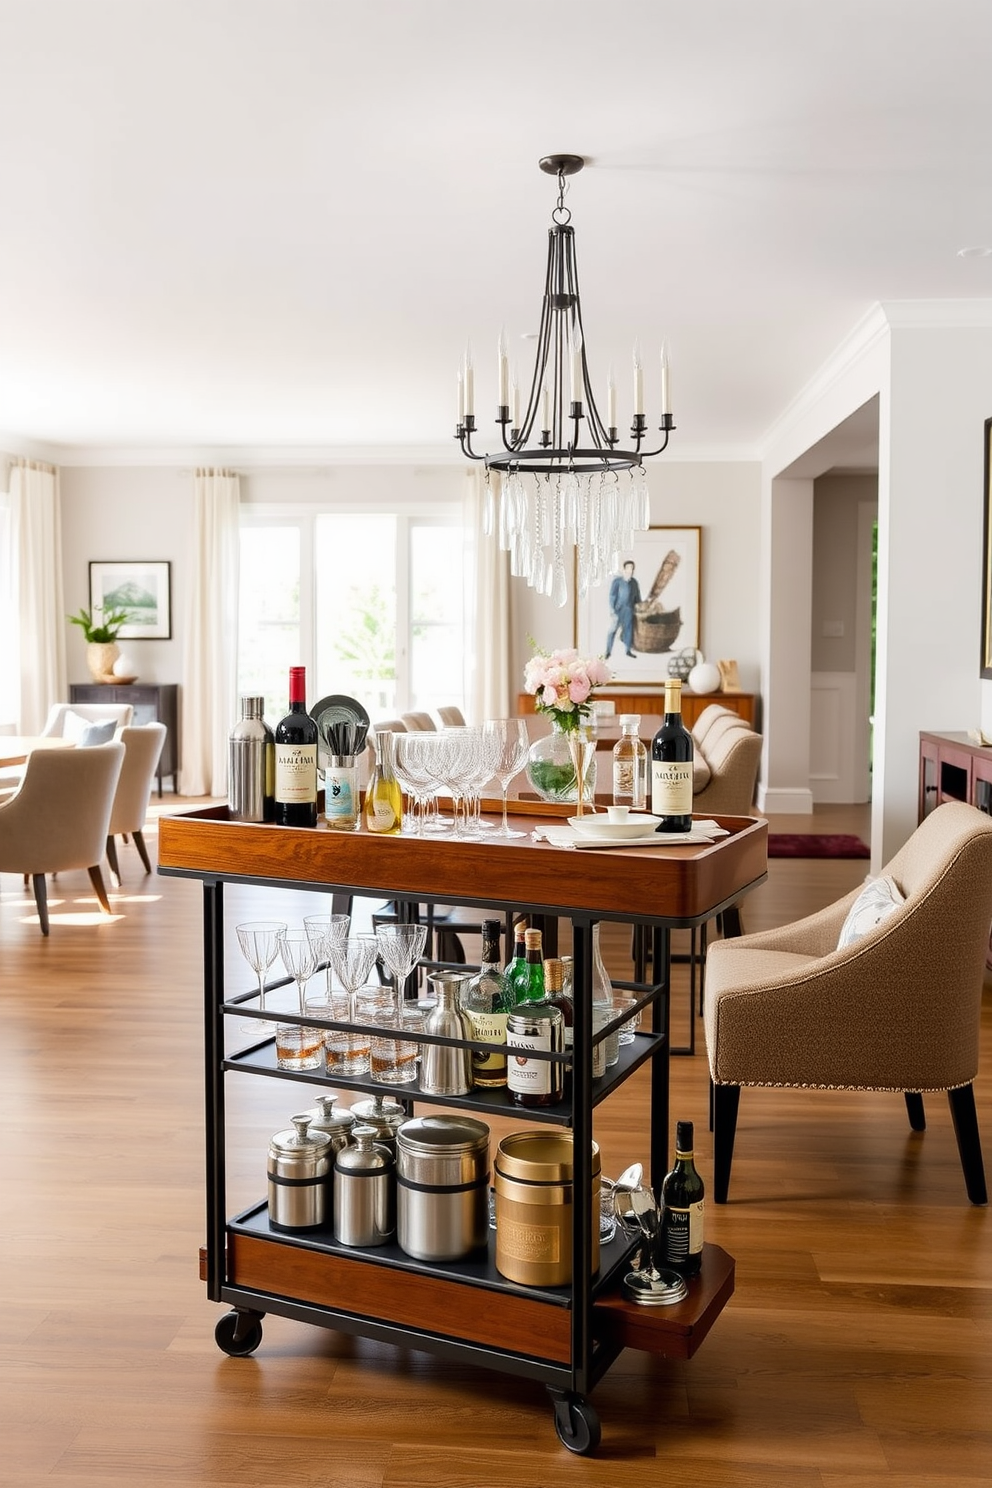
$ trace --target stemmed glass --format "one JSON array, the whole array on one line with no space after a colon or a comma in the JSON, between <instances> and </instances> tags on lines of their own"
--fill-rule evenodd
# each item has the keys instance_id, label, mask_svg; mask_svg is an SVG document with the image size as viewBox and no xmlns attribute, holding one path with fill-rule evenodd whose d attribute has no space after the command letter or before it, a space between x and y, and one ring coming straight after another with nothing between
<instances>
[{"instance_id":1,"label":"stemmed glass","mask_svg":"<svg viewBox=\"0 0 992 1488\"><path fill-rule=\"evenodd\" d=\"M401 1006L404 984L423 954L426 942L427 925L418 923L380 925L375 933L378 950L384 964L393 977L397 1007Z\"/></svg>"},{"instance_id":2,"label":"stemmed glass","mask_svg":"<svg viewBox=\"0 0 992 1488\"><path fill-rule=\"evenodd\" d=\"M483 732L496 742L496 754L493 777L499 781L502 792L502 825L493 831L492 835L506 838L519 837L525 835L522 831L509 827L507 817L507 795L510 782L524 768L529 754L529 740L526 723L523 719L510 718L484 721Z\"/></svg>"},{"instance_id":3,"label":"stemmed glass","mask_svg":"<svg viewBox=\"0 0 992 1488\"><path fill-rule=\"evenodd\" d=\"M346 913L304 916L304 929L314 944L317 961L327 961L327 993L329 997L332 992L332 978L331 947L337 941L347 937L350 925L351 916Z\"/></svg>"},{"instance_id":4,"label":"stemmed glass","mask_svg":"<svg viewBox=\"0 0 992 1488\"><path fill-rule=\"evenodd\" d=\"M331 962L349 998L349 1005L353 1013L354 994L365 985L376 961L378 953L377 937L368 934L346 936L331 942L329 947Z\"/></svg>"},{"instance_id":5,"label":"stemmed glass","mask_svg":"<svg viewBox=\"0 0 992 1488\"><path fill-rule=\"evenodd\" d=\"M246 960L258 978L259 1010L265 1012L265 975L279 954L278 935L287 929L286 923L266 920L242 923L236 927L240 949ZM256 1020L242 1025L242 1032L271 1032L271 1025Z\"/></svg>"},{"instance_id":6,"label":"stemmed glass","mask_svg":"<svg viewBox=\"0 0 992 1488\"><path fill-rule=\"evenodd\" d=\"M284 929L278 934L278 948L287 973L296 980L299 996L299 1008L301 1015L305 1013L305 992L306 984L315 972L318 958L317 948L305 929Z\"/></svg>"},{"instance_id":7,"label":"stemmed glass","mask_svg":"<svg viewBox=\"0 0 992 1488\"><path fill-rule=\"evenodd\" d=\"M474 757L474 730L467 728L452 728L435 735L432 748L433 772L443 790L451 795L454 819L452 836L461 837L465 835L463 823L463 802L467 782L473 774L476 767Z\"/></svg>"}]
</instances>

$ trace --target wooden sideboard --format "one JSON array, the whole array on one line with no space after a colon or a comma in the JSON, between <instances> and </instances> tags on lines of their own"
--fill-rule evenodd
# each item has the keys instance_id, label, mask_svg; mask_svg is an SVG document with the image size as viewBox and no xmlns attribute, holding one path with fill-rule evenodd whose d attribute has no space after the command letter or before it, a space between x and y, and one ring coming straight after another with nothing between
<instances>
[{"instance_id":1,"label":"wooden sideboard","mask_svg":"<svg viewBox=\"0 0 992 1488\"><path fill-rule=\"evenodd\" d=\"M177 773L179 765L178 684L109 684L93 683L89 684L70 684L70 703L130 703L134 711L134 723L140 725L152 722L160 722L166 725L167 732L157 772L158 792L160 798L163 793L163 777L172 777L173 789L177 790Z\"/></svg>"},{"instance_id":2,"label":"wooden sideboard","mask_svg":"<svg viewBox=\"0 0 992 1488\"><path fill-rule=\"evenodd\" d=\"M691 728L705 707L714 702L735 712L752 727L756 727L756 695L751 693L724 693L696 694L683 687L682 694L682 716L686 727ZM646 716L662 715L664 710L664 688L660 687L653 690L625 691L596 688L595 699L614 703L617 717L623 713L636 713ZM518 715L535 713L535 696L521 692L517 697Z\"/></svg>"},{"instance_id":3,"label":"wooden sideboard","mask_svg":"<svg viewBox=\"0 0 992 1488\"><path fill-rule=\"evenodd\" d=\"M992 815L992 748L975 744L965 732L920 732L918 817L920 821L942 802L952 800L974 805L984 812Z\"/></svg>"}]
</instances>

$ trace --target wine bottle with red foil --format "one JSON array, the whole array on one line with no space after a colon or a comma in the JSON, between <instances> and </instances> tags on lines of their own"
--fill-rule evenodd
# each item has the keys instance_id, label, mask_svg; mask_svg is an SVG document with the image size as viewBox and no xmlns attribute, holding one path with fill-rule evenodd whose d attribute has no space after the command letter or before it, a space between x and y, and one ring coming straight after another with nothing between
<instances>
[{"instance_id":1,"label":"wine bottle with red foil","mask_svg":"<svg viewBox=\"0 0 992 1488\"><path fill-rule=\"evenodd\" d=\"M274 733L275 765L275 821L277 825L295 827L317 827L317 754L318 732L316 724L307 712L305 698L305 667L291 667L289 677L289 711L276 726Z\"/></svg>"}]
</instances>

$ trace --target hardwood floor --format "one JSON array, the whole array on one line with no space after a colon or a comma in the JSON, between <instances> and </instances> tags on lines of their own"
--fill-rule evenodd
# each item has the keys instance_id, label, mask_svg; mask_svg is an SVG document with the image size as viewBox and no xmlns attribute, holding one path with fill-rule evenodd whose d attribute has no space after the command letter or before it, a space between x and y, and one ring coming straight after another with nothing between
<instances>
[{"instance_id":1,"label":"hardwood floor","mask_svg":"<svg viewBox=\"0 0 992 1488\"><path fill-rule=\"evenodd\" d=\"M124 883L111 921L100 913L85 873L61 875L50 888L51 937L40 936L29 889L8 875L0 885L0 1107L4 1123L0 1356L0 1481L8 1488L124 1488L133 1485L343 1485L348 1488L460 1488L692 1483L716 1488L943 1488L992 1482L992 1217L967 1203L946 1101L930 1099L926 1134L911 1133L901 1097L816 1092L744 1091L730 1205L707 1207L707 1236L737 1257L737 1293L689 1364L626 1351L592 1396L603 1422L603 1445L595 1458L576 1459L559 1446L541 1386L269 1316L257 1355L229 1360L212 1338L220 1309L206 1300L196 1261L203 1235L200 884L144 875L132 844L121 849ZM781 923L833 899L865 876L864 861L771 861L768 880L745 904L746 929ZM291 1114L280 1083L231 1077L232 1191L235 1204L260 1197L269 1137ZM596 1115L607 1173L645 1154L639 1076ZM699 1169L710 1176L706 1065L700 1028L695 1058L674 1058L672 1115L695 1120ZM232 928L239 918L304 912L300 897L248 889L227 892L232 967L242 974ZM866 812L837 808L810 818L775 818L776 829L868 832ZM987 1150L992 1150L992 1000L986 995L978 1105ZM604 938L608 962L617 969L624 947L617 932ZM683 985L674 998L684 1035L689 993Z\"/></svg>"}]
</instances>

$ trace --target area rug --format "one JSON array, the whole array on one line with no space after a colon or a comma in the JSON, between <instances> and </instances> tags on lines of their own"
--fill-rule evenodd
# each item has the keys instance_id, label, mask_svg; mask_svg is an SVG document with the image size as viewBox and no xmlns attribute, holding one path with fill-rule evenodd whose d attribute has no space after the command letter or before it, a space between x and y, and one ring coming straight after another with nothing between
<instances>
[{"instance_id":1,"label":"area rug","mask_svg":"<svg viewBox=\"0 0 992 1488\"><path fill-rule=\"evenodd\" d=\"M853 835L833 834L786 834L769 832L767 842L768 858L809 858L870 859L870 849L861 839Z\"/></svg>"}]
</instances>

